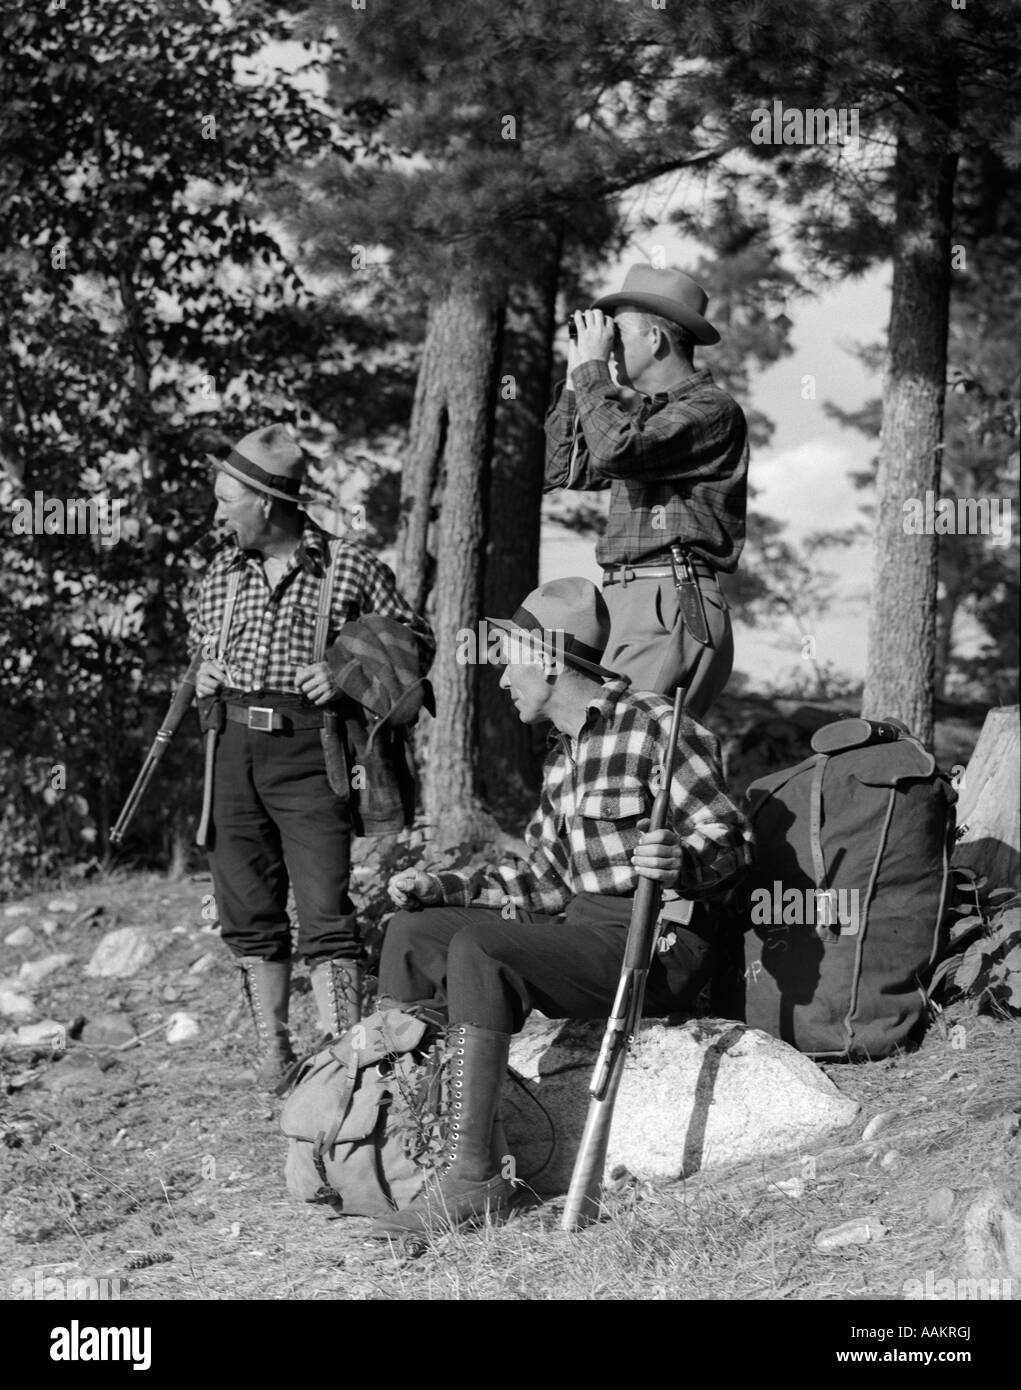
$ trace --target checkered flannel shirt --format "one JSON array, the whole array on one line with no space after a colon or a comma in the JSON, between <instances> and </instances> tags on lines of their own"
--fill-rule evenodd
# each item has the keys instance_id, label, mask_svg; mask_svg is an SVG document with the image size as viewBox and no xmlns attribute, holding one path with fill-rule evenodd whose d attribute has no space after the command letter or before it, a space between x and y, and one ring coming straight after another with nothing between
<instances>
[{"instance_id":1,"label":"checkered flannel shirt","mask_svg":"<svg viewBox=\"0 0 1021 1390\"><path fill-rule=\"evenodd\" d=\"M191 650L201 647L212 656L217 651L231 570L240 567L242 572L225 655L229 685L243 691L272 690L296 692L296 671L312 661L320 591L331 536L306 516L300 542L276 588L271 591L258 553L241 551L233 537L214 558L202 582L192 611ZM359 542L342 539L336 568L327 643L332 643L345 622L367 613L377 613L405 624L423 640L423 656L431 657L435 646L430 628L410 607L398 591L392 571Z\"/></svg>"},{"instance_id":2,"label":"checkered flannel shirt","mask_svg":"<svg viewBox=\"0 0 1021 1390\"><path fill-rule=\"evenodd\" d=\"M546 492L559 488L612 490L607 527L597 543L596 558L601 565L668 563L671 543L680 541L697 557L719 570L734 572L744 543L747 491L748 440L745 416L733 398L714 384L710 371L702 369L667 392L643 398L636 412L623 402L604 361L588 361L573 369L574 392L563 389L546 417Z\"/></svg>"},{"instance_id":3,"label":"checkered flannel shirt","mask_svg":"<svg viewBox=\"0 0 1021 1390\"><path fill-rule=\"evenodd\" d=\"M586 722L576 741L556 732L551 735L540 805L525 834L529 859L508 859L472 873L445 872L435 875L447 904L503 907L509 903L553 915L564 910L572 896L584 892L631 897L640 877L630 861L640 837L636 822L652 813L656 768L662 765L671 725L672 702L652 693L631 693L626 680L608 682L589 704ZM685 714L676 753L669 822L681 839L683 865L676 887L684 897L709 897L750 863L751 832L743 816L724 794L717 739L704 727Z\"/></svg>"}]
</instances>

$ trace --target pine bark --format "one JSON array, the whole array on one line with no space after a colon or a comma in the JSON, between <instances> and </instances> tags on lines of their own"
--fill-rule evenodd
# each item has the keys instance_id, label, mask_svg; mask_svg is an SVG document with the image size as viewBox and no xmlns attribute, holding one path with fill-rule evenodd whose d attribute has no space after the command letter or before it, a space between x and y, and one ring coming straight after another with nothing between
<instances>
[{"instance_id":1,"label":"pine bark","mask_svg":"<svg viewBox=\"0 0 1021 1390\"><path fill-rule=\"evenodd\" d=\"M934 722L933 697L936 646L937 536L905 533L905 502L939 492L951 268L951 223L956 154L940 147L916 126L900 132L895 163L895 218L894 269L877 484L875 547L872 575L867 670L863 700L865 717L897 717L931 748Z\"/></svg>"},{"instance_id":2,"label":"pine bark","mask_svg":"<svg viewBox=\"0 0 1021 1390\"><path fill-rule=\"evenodd\" d=\"M402 484L402 519L398 550L398 571L402 589L416 607L429 609L438 645L431 676L438 711L427 732L428 748L423 764L425 814L440 844L476 840L486 823L477 791L477 665L458 662L458 632L478 628L485 529L484 500L488 489L495 379L499 357L502 308L494 291L466 276L450 286L431 308L410 430L408 464ZM435 576L431 603L426 603L431 573Z\"/></svg>"}]
</instances>

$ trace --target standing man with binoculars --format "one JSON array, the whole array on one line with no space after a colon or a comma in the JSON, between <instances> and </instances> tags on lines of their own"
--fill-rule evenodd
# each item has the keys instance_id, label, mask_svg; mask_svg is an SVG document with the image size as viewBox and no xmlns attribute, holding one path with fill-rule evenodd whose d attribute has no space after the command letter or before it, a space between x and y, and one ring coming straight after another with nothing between
<instances>
[{"instance_id":1,"label":"standing man with binoculars","mask_svg":"<svg viewBox=\"0 0 1021 1390\"><path fill-rule=\"evenodd\" d=\"M608 523L596 549L612 623L605 664L629 677L633 688L669 694L684 685L687 710L700 721L725 686L733 667L733 636L727 604L717 574L734 572L744 543L747 488L748 434L744 414L733 398L714 384L710 371L693 366L693 347L718 343L720 335L704 316L708 301L705 291L681 270L637 264L629 268L621 290L572 315L567 378L547 417L546 489L611 489Z\"/></svg>"}]
</instances>

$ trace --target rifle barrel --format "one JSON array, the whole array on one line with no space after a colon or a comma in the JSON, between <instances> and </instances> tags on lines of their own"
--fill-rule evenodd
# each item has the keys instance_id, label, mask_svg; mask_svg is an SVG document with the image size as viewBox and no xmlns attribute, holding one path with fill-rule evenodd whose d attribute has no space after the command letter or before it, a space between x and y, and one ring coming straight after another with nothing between
<instances>
[{"instance_id":1,"label":"rifle barrel","mask_svg":"<svg viewBox=\"0 0 1021 1390\"><path fill-rule=\"evenodd\" d=\"M159 762L195 696L195 679L202 656L201 650L196 652L175 691L173 698L114 826L111 830L109 838L112 847L120 844Z\"/></svg>"},{"instance_id":2,"label":"rifle barrel","mask_svg":"<svg viewBox=\"0 0 1021 1390\"><path fill-rule=\"evenodd\" d=\"M646 982L656 933L661 891L659 882L640 876L634 897L620 979L592 1078L588 1113L561 1221L561 1229L571 1231L598 1218L603 1169L605 1165L614 1106L626 1058L627 1047L640 1022ZM683 714L684 690L676 690L668 746L662 772L662 781L650 815L650 831L664 828L669 814L676 746Z\"/></svg>"}]
</instances>

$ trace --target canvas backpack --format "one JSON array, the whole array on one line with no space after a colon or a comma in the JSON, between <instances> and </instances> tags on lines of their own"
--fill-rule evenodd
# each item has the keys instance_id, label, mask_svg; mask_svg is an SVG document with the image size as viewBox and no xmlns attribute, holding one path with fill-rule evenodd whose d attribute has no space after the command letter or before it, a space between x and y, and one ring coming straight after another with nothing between
<instances>
[{"instance_id":1,"label":"canvas backpack","mask_svg":"<svg viewBox=\"0 0 1021 1390\"><path fill-rule=\"evenodd\" d=\"M419 1194L442 1146L441 1130L446 1094L442 1023L392 1008L372 1014L303 1062L282 1109L280 1126L289 1143L284 1174L289 1192L305 1201L326 1204L343 1215L378 1216L407 1205Z\"/></svg>"},{"instance_id":2,"label":"canvas backpack","mask_svg":"<svg viewBox=\"0 0 1021 1390\"><path fill-rule=\"evenodd\" d=\"M812 738L813 757L752 783L747 794L755 842L753 866L739 897L737 928L743 935L744 950L726 1011L816 1057L836 1059L880 1058L914 1040L924 1027L929 979L946 945L945 913L950 885L949 862L954 840L956 794L925 748L898 723L847 719L823 726Z\"/></svg>"}]
</instances>

